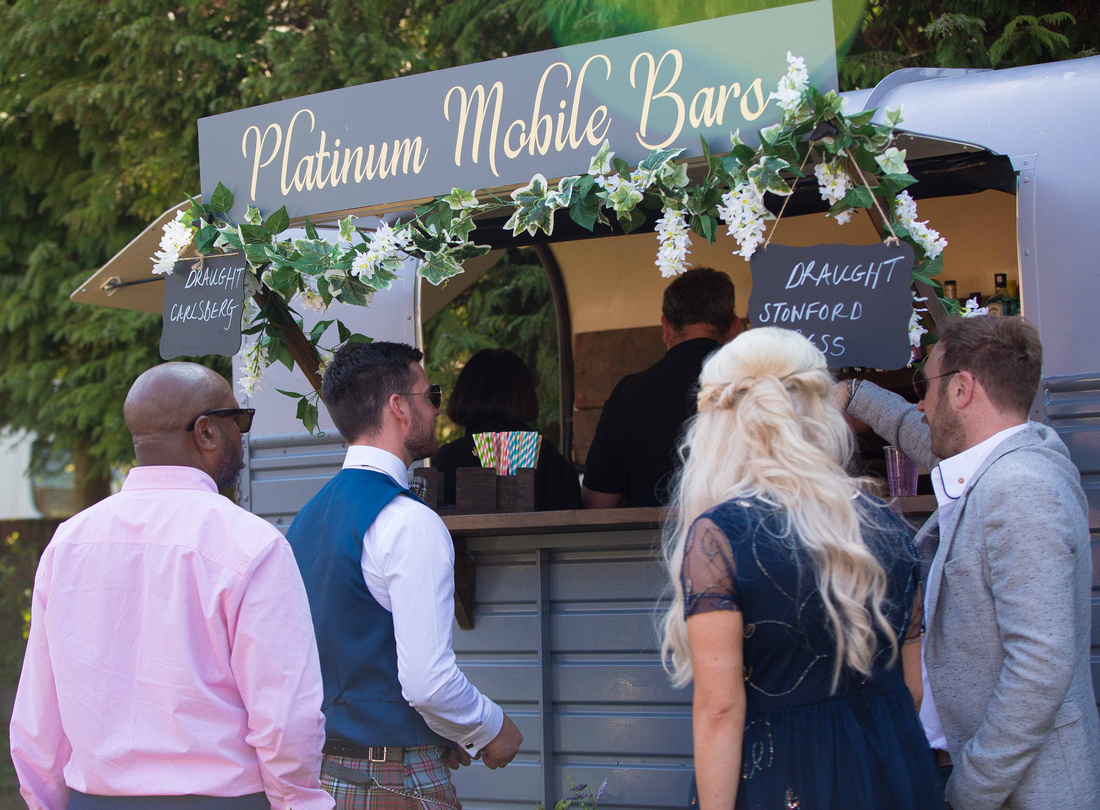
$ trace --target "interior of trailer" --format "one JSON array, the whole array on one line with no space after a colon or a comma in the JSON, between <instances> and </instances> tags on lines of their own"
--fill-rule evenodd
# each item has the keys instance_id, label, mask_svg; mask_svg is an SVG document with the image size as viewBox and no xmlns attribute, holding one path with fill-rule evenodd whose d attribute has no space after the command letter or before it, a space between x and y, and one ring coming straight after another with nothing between
<instances>
[{"instance_id":1,"label":"interior of trailer","mask_svg":"<svg viewBox=\"0 0 1100 810\"><path fill-rule=\"evenodd\" d=\"M655 264L657 246L653 230L654 212L642 229L626 235L603 228L590 235L563 216L556 221L552 240L522 236L516 240L493 219L480 225L474 236L502 249L511 242L534 249L552 281L560 328L569 338L561 341L563 451L582 466L604 403L617 381L656 362L664 353L660 324L661 297L670 280L662 277ZM980 292L984 300L993 294L993 274L1002 273L1018 283L1016 177L1008 159L969 145L903 135L898 146L907 150L910 172L919 181L908 190L918 202L918 216L948 240L941 280L955 280L960 300ZM828 218L811 171L807 180L799 181L781 219L767 224L773 245L808 246L825 243L872 244L881 240L878 214L862 210L843 226ZM737 314L750 328L751 264L737 255L735 242L721 225L713 246L694 234L688 262L694 267L709 266L729 274L737 290ZM425 322L465 290L501 257L500 249L467 264L464 273L438 288L422 283L421 316ZM911 394L909 369L884 373L860 369L859 373L903 394ZM867 456L882 455L872 446ZM768 203L778 213L774 197Z\"/></svg>"}]
</instances>

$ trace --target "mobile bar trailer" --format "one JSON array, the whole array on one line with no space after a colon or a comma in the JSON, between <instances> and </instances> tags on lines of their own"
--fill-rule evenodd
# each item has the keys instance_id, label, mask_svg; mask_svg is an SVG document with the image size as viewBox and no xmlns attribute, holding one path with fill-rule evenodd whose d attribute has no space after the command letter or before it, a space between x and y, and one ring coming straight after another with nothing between
<instances>
[{"instance_id":1,"label":"mobile bar trailer","mask_svg":"<svg viewBox=\"0 0 1100 810\"><path fill-rule=\"evenodd\" d=\"M806 55L816 85L835 85L828 4L816 2L309 96L200 121L203 196L221 181L233 191L238 222L247 203L269 210L285 203L297 223L307 216L335 240L334 222L351 213L361 228L407 216L413 205L455 187L508 190L538 172L551 179L584 172L605 137L634 165L659 142L690 147L701 135L716 144L733 130L771 123L764 87L774 86L787 50ZM666 580L656 554L663 509L445 516L462 559L474 564L466 615L453 633L462 671L516 720L526 740L518 758L504 771L489 772L475 763L453 777L467 809L551 807L574 784L609 785L600 807L667 808L683 806L691 773L691 691L672 689L658 659L655 620ZM903 108L899 134L922 213L950 242L941 276L955 279L959 290L987 290L994 272L1018 282L1022 313L1040 329L1044 347L1043 381L1031 417L1055 427L1069 448L1089 498L1094 561L1100 538L1100 320L1092 311L1100 289L1091 236L1100 208L1094 188L1100 177L1100 158L1090 146L1100 111L1080 100L1100 96L1100 57L997 71L901 70L871 89L844 94L847 113ZM551 279L559 332L563 451L582 464L604 400L619 377L652 364L663 352L658 324L664 280L655 270L653 233L594 235L560 219L551 238L476 234L495 247L442 287L422 284L413 259L366 310L335 303L328 313L375 338L421 344L421 325L487 271L507 244L531 244ZM262 389L246 398L259 412L247 440L239 503L284 530L302 505L339 469L346 449L322 407L317 432L307 432L277 388L301 389L300 376L272 365ZM162 226L176 216L173 208L72 294L76 301L161 313L164 285L144 283ZM776 244L804 246L833 241L868 245L882 241L870 218L857 217L838 234L814 188L794 190L780 225L772 224ZM726 271L736 283L739 315L746 318L753 275L730 238L719 233L712 247L696 239L690 262ZM388 163L378 156L370 182L347 182L361 169L344 157L392 145ZM898 507L917 523L934 509L933 497L898 498ZM823 42L790 34L816 13L827 30ZM757 43L742 50L741 63L721 55L732 38ZM1100 683L1100 644L1093 647L1094 682ZM694 173L699 151L684 152ZM305 330L323 317L307 312ZM1094 628L1100 597L1094 589Z\"/></svg>"}]
</instances>

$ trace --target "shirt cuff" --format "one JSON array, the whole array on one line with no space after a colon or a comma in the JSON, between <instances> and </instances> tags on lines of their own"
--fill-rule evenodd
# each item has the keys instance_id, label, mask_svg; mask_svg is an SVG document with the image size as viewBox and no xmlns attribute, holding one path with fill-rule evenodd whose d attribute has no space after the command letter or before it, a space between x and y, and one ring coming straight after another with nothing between
<instances>
[{"instance_id":1,"label":"shirt cuff","mask_svg":"<svg viewBox=\"0 0 1100 810\"><path fill-rule=\"evenodd\" d=\"M465 751L469 756L474 757L490 742L498 735L502 727L504 714L502 709L495 703L487 699L488 710L486 719L479 727L456 741Z\"/></svg>"}]
</instances>

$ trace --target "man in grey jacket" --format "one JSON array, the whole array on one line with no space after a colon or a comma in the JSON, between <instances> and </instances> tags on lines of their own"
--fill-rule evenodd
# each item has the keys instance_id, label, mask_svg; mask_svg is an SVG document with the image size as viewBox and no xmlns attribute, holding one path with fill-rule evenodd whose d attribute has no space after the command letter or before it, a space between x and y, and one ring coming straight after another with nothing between
<instances>
[{"instance_id":1,"label":"man in grey jacket","mask_svg":"<svg viewBox=\"0 0 1100 810\"><path fill-rule=\"evenodd\" d=\"M1090 605L1092 570L1087 503L1065 445L1051 428L1027 419L1041 376L1041 346L1036 329L1021 318L950 318L924 369L913 378L920 400L916 406L867 382L838 385L838 403L888 441L930 469L939 507L915 538L927 575L925 592L924 697L920 715L947 780L947 804L956 810L1067 810L1093 810L1100 806L1100 732L1090 669Z\"/></svg>"}]
</instances>

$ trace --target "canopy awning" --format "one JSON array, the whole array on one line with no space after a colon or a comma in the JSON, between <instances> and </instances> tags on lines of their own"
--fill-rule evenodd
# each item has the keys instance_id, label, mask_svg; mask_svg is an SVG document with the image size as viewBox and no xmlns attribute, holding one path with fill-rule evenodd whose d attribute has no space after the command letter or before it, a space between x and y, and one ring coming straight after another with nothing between
<instances>
[{"instance_id":1,"label":"canopy awning","mask_svg":"<svg viewBox=\"0 0 1100 810\"><path fill-rule=\"evenodd\" d=\"M153 256L159 247L164 225L175 218L178 211L187 209L191 203L185 200L162 214L69 296L74 302L161 314L164 296L163 277L152 274Z\"/></svg>"}]
</instances>

